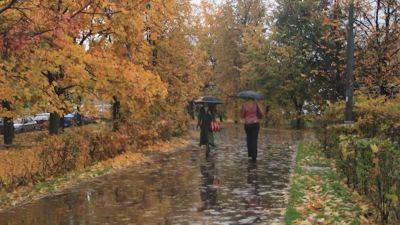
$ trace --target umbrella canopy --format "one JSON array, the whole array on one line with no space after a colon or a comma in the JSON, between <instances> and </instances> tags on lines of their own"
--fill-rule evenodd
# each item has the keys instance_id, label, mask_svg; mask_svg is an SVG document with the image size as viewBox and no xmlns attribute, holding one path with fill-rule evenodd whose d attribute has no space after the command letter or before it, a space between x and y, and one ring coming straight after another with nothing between
<instances>
[{"instance_id":1,"label":"umbrella canopy","mask_svg":"<svg viewBox=\"0 0 400 225\"><path fill-rule=\"evenodd\" d=\"M196 100L195 103L201 103L216 104L220 104L224 103L218 98L214 96L206 96L202 97Z\"/></svg>"},{"instance_id":2,"label":"umbrella canopy","mask_svg":"<svg viewBox=\"0 0 400 225\"><path fill-rule=\"evenodd\" d=\"M249 90L247 91L243 91L238 93L237 96L239 98L245 99L249 99L260 100L264 98L265 97L261 94L254 91Z\"/></svg>"}]
</instances>

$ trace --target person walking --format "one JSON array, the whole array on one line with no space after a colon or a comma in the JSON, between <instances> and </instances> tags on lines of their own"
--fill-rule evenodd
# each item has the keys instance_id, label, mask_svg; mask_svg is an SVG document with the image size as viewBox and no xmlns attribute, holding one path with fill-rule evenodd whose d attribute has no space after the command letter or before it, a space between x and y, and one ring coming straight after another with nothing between
<instances>
[{"instance_id":1,"label":"person walking","mask_svg":"<svg viewBox=\"0 0 400 225\"><path fill-rule=\"evenodd\" d=\"M268 127L269 125L269 117L270 107L271 106L267 105L265 107L264 115L265 123L265 127Z\"/></svg>"},{"instance_id":2,"label":"person walking","mask_svg":"<svg viewBox=\"0 0 400 225\"><path fill-rule=\"evenodd\" d=\"M190 117L194 120L195 120L195 105L194 98L193 100L189 101L187 107L187 111Z\"/></svg>"},{"instance_id":3,"label":"person walking","mask_svg":"<svg viewBox=\"0 0 400 225\"><path fill-rule=\"evenodd\" d=\"M211 124L213 120L215 115L213 113L213 105L207 106L202 105L199 111L197 128L198 127L200 127L200 141L199 145L201 146L204 145L208 146L209 145L214 147L215 146L214 141L214 136L211 128Z\"/></svg>"},{"instance_id":4,"label":"person walking","mask_svg":"<svg viewBox=\"0 0 400 225\"><path fill-rule=\"evenodd\" d=\"M257 102L253 100L249 100L242 105L241 114L241 116L244 120L244 124L245 122L244 128L246 133L246 137L248 153L248 157L251 157L253 161L256 161L257 157L257 147L258 137L260 126L259 120L263 117L263 113L260 108Z\"/></svg>"}]
</instances>

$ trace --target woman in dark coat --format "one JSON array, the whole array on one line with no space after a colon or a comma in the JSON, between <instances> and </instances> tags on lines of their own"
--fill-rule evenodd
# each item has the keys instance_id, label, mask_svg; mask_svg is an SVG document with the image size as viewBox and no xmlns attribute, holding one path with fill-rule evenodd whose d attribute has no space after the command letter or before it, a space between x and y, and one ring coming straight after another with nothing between
<instances>
[{"instance_id":1,"label":"woman in dark coat","mask_svg":"<svg viewBox=\"0 0 400 225\"><path fill-rule=\"evenodd\" d=\"M211 105L208 107L202 106L199 111L198 120L198 125L196 126L200 127L200 141L199 146L205 145L207 146L208 144L214 147L215 146L214 141L214 136L212 131L211 130L211 123L214 118L213 110L213 106Z\"/></svg>"}]
</instances>

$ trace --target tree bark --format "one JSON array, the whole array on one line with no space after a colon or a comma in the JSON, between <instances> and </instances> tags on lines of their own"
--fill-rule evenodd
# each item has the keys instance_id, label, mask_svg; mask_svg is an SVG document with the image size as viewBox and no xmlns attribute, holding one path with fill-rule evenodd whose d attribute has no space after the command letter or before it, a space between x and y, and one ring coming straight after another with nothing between
<instances>
[{"instance_id":1,"label":"tree bark","mask_svg":"<svg viewBox=\"0 0 400 225\"><path fill-rule=\"evenodd\" d=\"M300 129L303 128L303 124L304 125L302 117L303 113L303 103L299 103L296 98L295 96L293 99L293 103L296 110L296 118L295 127L296 129Z\"/></svg>"},{"instance_id":2,"label":"tree bark","mask_svg":"<svg viewBox=\"0 0 400 225\"><path fill-rule=\"evenodd\" d=\"M80 96L78 97L79 101L79 105L77 107L77 120L76 122L77 126L82 126L83 124L83 117L81 113L80 106L82 102L82 98Z\"/></svg>"},{"instance_id":3,"label":"tree bark","mask_svg":"<svg viewBox=\"0 0 400 225\"><path fill-rule=\"evenodd\" d=\"M9 145L10 145L13 143L14 133L14 129L13 118L11 117L4 117L3 120L3 132L4 144ZM9 111L12 111L11 104L9 101L4 100L2 102L1 100L2 107Z\"/></svg>"},{"instance_id":4,"label":"tree bark","mask_svg":"<svg viewBox=\"0 0 400 225\"><path fill-rule=\"evenodd\" d=\"M112 116L113 126L113 130L116 131L119 129L119 125L121 117L120 106L120 102L116 96L113 97L112 110Z\"/></svg>"},{"instance_id":5,"label":"tree bark","mask_svg":"<svg viewBox=\"0 0 400 225\"><path fill-rule=\"evenodd\" d=\"M14 129L13 118L11 117L6 117L4 118L3 119L3 131L4 143L5 145L9 145L13 144L14 133Z\"/></svg>"},{"instance_id":6,"label":"tree bark","mask_svg":"<svg viewBox=\"0 0 400 225\"><path fill-rule=\"evenodd\" d=\"M349 123L353 123L354 119L353 110L353 99L354 79L353 75L354 65L354 50L355 46L354 41L354 2L353 0L350 2L349 11L348 34L347 41L347 45L346 56L347 60L346 69L346 90L345 99L346 103L345 116L345 122Z\"/></svg>"},{"instance_id":7,"label":"tree bark","mask_svg":"<svg viewBox=\"0 0 400 225\"><path fill-rule=\"evenodd\" d=\"M304 123L302 117L303 111L302 113L303 108L304 107L300 106L295 110L297 110L296 125L295 124L296 128L295 126L296 129L300 129L304 127Z\"/></svg>"},{"instance_id":8,"label":"tree bark","mask_svg":"<svg viewBox=\"0 0 400 225\"><path fill-rule=\"evenodd\" d=\"M54 135L58 134L61 126L61 117L56 113L50 113L49 126L49 133L50 135Z\"/></svg>"}]
</instances>

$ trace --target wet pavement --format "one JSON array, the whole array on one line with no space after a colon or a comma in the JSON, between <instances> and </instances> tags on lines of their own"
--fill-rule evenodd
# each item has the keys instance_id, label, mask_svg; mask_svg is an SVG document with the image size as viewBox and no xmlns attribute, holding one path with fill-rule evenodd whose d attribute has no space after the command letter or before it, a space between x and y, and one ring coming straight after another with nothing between
<instances>
[{"instance_id":1,"label":"wet pavement","mask_svg":"<svg viewBox=\"0 0 400 225\"><path fill-rule=\"evenodd\" d=\"M209 157L205 158L205 150L193 146L168 156L155 156L155 163L134 167L85 182L59 193L13 209L0 214L0 225L52 225L137 224L281 224L283 220L282 212L286 205L287 192L290 174L292 170L296 144L303 137L300 132L285 130L265 130L261 132L259 142L259 153L257 163L248 162L244 133L241 126L225 125L225 129L220 133L216 135L217 148L212 150Z\"/></svg>"}]
</instances>

